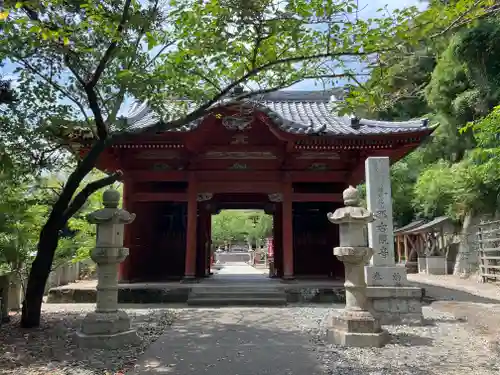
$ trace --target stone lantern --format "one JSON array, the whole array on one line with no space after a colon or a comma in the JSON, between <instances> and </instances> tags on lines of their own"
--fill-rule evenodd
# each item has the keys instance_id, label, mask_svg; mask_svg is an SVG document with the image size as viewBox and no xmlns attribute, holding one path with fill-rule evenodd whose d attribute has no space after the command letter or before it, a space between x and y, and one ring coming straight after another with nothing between
<instances>
[{"instance_id":1,"label":"stone lantern","mask_svg":"<svg viewBox=\"0 0 500 375\"><path fill-rule=\"evenodd\" d=\"M110 349L141 342L135 330L131 329L130 319L125 311L118 310L118 266L128 255L128 249L123 247L123 241L124 225L133 222L135 215L130 213L125 210L118 208L120 197L119 191L110 189L103 193L103 208L88 215L87 220L91 223L97 225L96 247L91 251L91 258L97 265L97 272L98 278L96 307L95 312L87 314L82 323L81 328L77 333L78 344L85 347L104 348Z\"/></svg>"},{"instance_id":2,"label":"stone lantern","mask_svg":"<svg viewBox=\"0 0 500 375\"><path fill-rule=\"evenodd\" d=\"M370 313L367 306L366 285L363 268L372 255L372 249L368 247L367 224L374 220L372 213L363 207L359 207L359 192L351 186L343 192L344 207L338 209L333 213L328 213L327 217L331 223L339 225L340 241L340 246L334 248L334 255L345 264L345 273L346 305L340 315L333 317L331 326L328 331L328 339L334 343L345 346L362 347L379 347L384 345L388 342L389 336L387 332L381 329L379 320Z\"/></svg>"}]
</instances>

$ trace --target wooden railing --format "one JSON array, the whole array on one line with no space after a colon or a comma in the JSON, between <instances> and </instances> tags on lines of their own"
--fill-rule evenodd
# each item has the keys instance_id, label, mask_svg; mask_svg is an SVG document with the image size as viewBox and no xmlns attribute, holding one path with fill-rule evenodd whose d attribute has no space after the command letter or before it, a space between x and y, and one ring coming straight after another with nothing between
<instances>
[{"instance_id":1,"label":"wooden railing","mask_svg":"<svg viewBox=\"0 0 500 375\"><path fill-rule=\"evenodd\" d=\"M483 222L478 225L477 238L479 254L479 265L480 275L483 282L500 281L500 220L491 221Z\"/></svg>"}]
</instances>

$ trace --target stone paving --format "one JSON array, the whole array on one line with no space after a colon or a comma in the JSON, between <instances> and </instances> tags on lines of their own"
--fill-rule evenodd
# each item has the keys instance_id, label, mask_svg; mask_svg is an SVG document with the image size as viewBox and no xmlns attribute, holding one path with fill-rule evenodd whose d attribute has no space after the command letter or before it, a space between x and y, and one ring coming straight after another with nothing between
<instances>
[{"instance_id":1,"label":"stone paving","mask_svg":"<svg viewBox=\"0 0 500 375\"><path fill-rule=\"evenodd\" d=\"M452 306L438 302L424 309L426 325L418 327L400 325L387 327L392 340L385 348L344 348L329 344L324 339L332 309L342 309L342 305L292 305L282 308L224 308L178 309L178 318L153 345L149 347L139 359L134 369L129 371L127 375L151 375L156 374L187 375L218 375L223 374L246 375L420 375L498 375L500 370L498 338L488 326L478 325L478 321L458 314L457 309L481 316L488 309L493 320L500 310L500 301L491 300L488 305L466 302L469 295L447 289L449 299L469 304L468 309L464 309L464 305ZM260 280L260 276L244 265L229 265L214 280L225 281ZM444 292L436 286L429 286L427 294L440 299Z\"/></svg>"},{"instance_id":2,"label":"stone paving","mask_svg":"<svg viewBox=\"0 0 500 375\"><path fill-rule=\"evenodd\" d=\"M229 374L240 375L273 374L277 375L294 374L307 374L316 375L323 374L314 355L313 348L307 337L293 330L288 319L279 319L281 311L277 309L233 308L184 310L173 327L146 351L133 374Z\"/></svg>"},{"instance_id":3,"label":"stone paving","mask_svg":"<svg viewBox=\"0 0 500 375\"><path fill-rule=\"evenodd\" d=\"M178 310L178 319L161 337L144 352L133 370L128 371L127 375L151 375L155 374L188 375L219 375L224 374L247 375L467 375L499 375L498 352L480 332L472 333L465 321L455 319L452 314L436 311L429 307L423 309L428 324L421 327L399 326L388 327L392 340L385 348L345 348L328 344L323 339L331 308L340 308L341 306L289 306L285 308L245 308L187 309Z\"/></svg>"}]
</instances>

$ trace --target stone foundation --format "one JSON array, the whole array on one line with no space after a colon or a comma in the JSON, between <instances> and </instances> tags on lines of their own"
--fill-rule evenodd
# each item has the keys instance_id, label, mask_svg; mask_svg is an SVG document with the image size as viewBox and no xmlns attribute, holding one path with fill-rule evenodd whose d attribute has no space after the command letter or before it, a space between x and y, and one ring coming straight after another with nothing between
<instances>
[{"instance_id":1,"label":"stone foundation","mask_svg":"<svg viewBox=\"0 0 500 375\"><path fill-rule=\"evenodd\" d=\"M390 337L387 331L381 329L378 319L368 312L364 311L343 311L337 316L332 316L331 325L327 332L327 340L333 344L350 347L381 347L385 345L390 341Z\"/></svg>"},{"instance_id":2,"label":"stone foundation","mask_svg":"<svg viewBox=\"0 0 500 375\"><path fill-rule=\"evenodd\" d=\"M384 287L376 286L367 288L367 296L370 302L370 310L374 316L378 317L382 325L404 324L413 325L419 325L423 324L422 305L423 289L416 287Z\"/></svg>"},{"instance_id":3,"label":"stone foundation","mask_svg":"<svg viewBox=\"0 0 500 375\"><path fill-rule=\"evenodd\" d=\"M143 287L130 287L118 286L118 302L122 304L145 304L168 303L186 303L189 295L193 288L185 284L180 284L177 287L171 288L147 286ZM329 287L321 286L293 286L278 284L278 288L285 290L288 303L345 303L345 288L342 286ZM97 293L96 289L81 289L65 286L50 289L47 299L47 303L95 303Z\"/></svg>"},{"instance_id":4,"label":"stone foundation","mask_svg":"<svg viewBox=\"0 0 500 375\"><path fill-rule=\"evenodd\" d=\"M426 259L426 273L432 275L446 275L447 273L447 262L446 257L442 256L427 256Z\"/></svg>"},{"instance_id":5,"label":"stone foundation","mask_svg":"<svg viewBox=\"0 0 500 375\"><path fill-rule=\"evenodd\" d=\"M125 311L118 311L115 313L99 313L95 312L87 314L82 323L80 331L76 332L76 338L79 346L103 349L114 349L122 347L125 345L138 345L141 341L136 331L132 329L130 319Z\"/></svg>"}]
</instances>

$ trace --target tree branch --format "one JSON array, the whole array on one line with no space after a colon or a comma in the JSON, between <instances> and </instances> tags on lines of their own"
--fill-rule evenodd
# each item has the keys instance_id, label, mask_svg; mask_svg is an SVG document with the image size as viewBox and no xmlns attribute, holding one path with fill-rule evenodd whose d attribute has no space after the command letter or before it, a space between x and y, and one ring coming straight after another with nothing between
<instances>
[{"instance_id":1,"label":"tree branch","mask_svg":"<svg viewBox=\"0 0 500 375\"><path fill-rule=\"evenodd\" d=\"M247 80L261 72L271 68L277 65L288 63L295 63L303 61L334 57L347 56L367 56L378 51L362 52L352 51L354 52L327 53L305 56L299 56L286 58L269 62L254 69L248 72L238 79L228 85L216 95L193 111L181 118L167 122L160 122L156 125L151 127L138 129L135 131L129 132L117 133L112 136L110 141L114 143L123 138L133 134L138 134L162 131L170 129L174 129L199 118L206 114L207 110L229 93L236 87L246 82Z\"/></svg>"},{"instance_id":2,"label":"tree branch","mask_svg":"<svg viewBox=\"0 0 500 375\"><path fill-rule=\"evenodd\" d=\"M108 145L109 140L105 139L99 139L94 144L90 150L69 176L65 185L64 186L58 199L53 206L47 222L51 225L48 226L54 225L60 227L65 224L63 215L70 203L74 194L78 188L83 178L85 178L94 167L100 155Z\"/></svg>"},{"instance_id":3,"label":"tree branch","mask_svg":"<svg viewBox=\"0 0 500 375\"><path fill-rule=\"evenodd\" d=\"M28 62L19 56L14 56L16 61L32 72L38 76L62 94L79 108L86 121L90 126L91 122L82 104L68 92L50 78L41 73Z\"/></svg>"},{"instance_id":4,"label":"tree branch","mask_svg":"<svg viewBox=\"0 0 500 375\"><path fill-rule=\"evenodd\" d=\"M128 21L131 4L131 0L126 0L124 6L121 18L116 31L117 34L114 39L110 44L99 62L97 67L93 74L91 79L86 83L85 87L89 89L93 89L98 82L105 69L107 64L111 61L116 50L118 45L119 39L125 27L126 22Z\"/></svg>"},{"instance_id":5,"label":"tree branch","mask_svg":"<svg viewBox=\"0 0 500 375\"><path fill-rule=\"evenodd\" d=\"M487 17L496 13L500 12L500 6L497 4L491 6L484 9L484 13L476 16L468 20L464 20L468 14L474 11L477 6L481 3L481 0L476 0L474 4L471 7L471 8L463 12L444 29L441 31L430 36L430 39L434 39L463 26L475 20L478 20Z\"/></svg>"},{"instance_id":6,"label":"tree branch","mask_svg":"<svg viewBox=\"0 0 500 375\"><path fill-rule=\"evenodd\" d=\"M68 206L63 215L65 222L67 222L72 216L78 212L92 194L98 190L102 188L112 184L122 178L123 174L120 170L108 176L103 178L92 182L86 185L74 198Z\"/></svg>"},{"instance_id":7,"label":"tree branch","mask_svg":"<svg viewBox=\"0 0 500 375\"><path fill-rule=\"evenodd\" d=\"M251 92L245 93L234 98L233 101L237 102L244 99L250 98L253 96L274 92L278 90L287 88L303 81L307 79L328 79L345 78L349 78L354 79L354 74L342 73L340 74L335 74L315 75L305 76L291 82L287 84L283 84L275 86L270 88L259 90L255 90ZM368 76L368 73L361 73L355 75L364 75Z\"/></svg>"},{"instance_id":8,"label":"tree branch","mask_svg":"<svg viewBox=\"0 0 500 375\"><path fill-rule=\"evenodd\" d=\"M114 97L116 99L107 119L108 123L113 123L115 120L118 112L124 99L126 91L126 87L124 85L120 85L118 92ZM146 33L146 27L144 24L138 33L136 41L134 45L134 51L124 69L129 70L131 69L135 61L141 42L141 41ZM151 23L158 11L158 6L159 0L155 0L154 6L151 11L152 15L150 22Z\"/></svg>"},{"instance_id":9,"label":"tree branch","mask_svg":"<svg viewBox=\"0 0 500 375\"><path fill-rule=\"evenodd\" d=\"M178 40L172 40L164 45L146 64L144 67L145 69L147 68L154 63L159 56L168 48L175 44L175 42Z\"/></svg>"}]
</instances>

